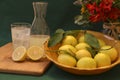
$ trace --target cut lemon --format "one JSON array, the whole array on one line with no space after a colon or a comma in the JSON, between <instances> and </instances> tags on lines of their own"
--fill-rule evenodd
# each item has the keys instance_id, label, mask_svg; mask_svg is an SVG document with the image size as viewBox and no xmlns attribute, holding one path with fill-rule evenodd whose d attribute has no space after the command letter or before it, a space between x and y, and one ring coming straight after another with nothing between
<instances>
[{"instance_id":1,"label":"cut lemon","mask_svg":"<svg viewBox=\"0 0 120 80\"><path fill-rule=\"evenodd\" d=\"M34 61L38 60L43 57L44 51L41 47L37 46L33 46L29 48L27 52L27 56L32 60Z\"/></svg>"},{"instance_id":2,"label":"cut lemon","mask_svg":"<svg viewBox=\"0 0 120 80\"><path fill-rule=\"evenodd\" d=\"M24 46L20 46L18 47L13 51L12 56L12 60L15 61L24 61L26 57L26 48Z\"/></svg>"}]
</instances>

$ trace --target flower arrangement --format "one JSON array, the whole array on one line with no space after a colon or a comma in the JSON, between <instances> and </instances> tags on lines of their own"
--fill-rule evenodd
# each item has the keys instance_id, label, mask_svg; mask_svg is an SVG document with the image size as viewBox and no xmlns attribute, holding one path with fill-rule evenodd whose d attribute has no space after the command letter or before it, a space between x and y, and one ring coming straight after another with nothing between
<instances>
[{"instance_id":1,"label":"flower arrangement","mask_svg":"<svg viewBox=\"0 0 120 80\"><path fill-rule=\"evenodd\" d=\"M112 22L110 23L114 22L118 22L120 19L120 0L77 0L73 3L76 5L80 5L81 6L81 10L80 8L81 12L80 15L76 16L75 19L75 23L79 25L87 24L89 23L104 22Z\"/></svg>"}]
</instances>

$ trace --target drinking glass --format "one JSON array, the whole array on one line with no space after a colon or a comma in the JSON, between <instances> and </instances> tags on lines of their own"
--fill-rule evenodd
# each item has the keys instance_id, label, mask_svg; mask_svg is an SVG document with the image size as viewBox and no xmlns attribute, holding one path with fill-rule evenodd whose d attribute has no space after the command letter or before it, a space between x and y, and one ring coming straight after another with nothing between
<instances>
[{"instance_id":1,"label":"drinking glass","mask_svg":"<svg viewBox=\"0 0 120 80\"><path fill-rule=\"evenodd\" d=\"M12 41L13 47L14 49L18 47L19 46L23 46L27 48L25 49L29 48L30 40L30 34L31 24L23 22L18 22L16 23L12 23L11 25L11 29Z\"/></svg>"}]
</instances>

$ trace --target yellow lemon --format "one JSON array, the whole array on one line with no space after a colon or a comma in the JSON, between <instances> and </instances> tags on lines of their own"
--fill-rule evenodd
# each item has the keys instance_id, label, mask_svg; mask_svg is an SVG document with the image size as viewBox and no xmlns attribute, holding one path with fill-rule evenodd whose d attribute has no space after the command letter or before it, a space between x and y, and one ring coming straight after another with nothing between
<instances>
[{"instance_id":1,"label":"yellow lemon","mask_svg":"<svg viewBox=\"0 0 120 80\"><path fill-rule=\"evenodd\" d=\"M44 53L44 51L41 47L37 46L34 46L30 47L27 51L27 55L30 59L34 61L38 60L43 57Z\"/></svg>"},{"instance_id":2,"label":"yellow lemon","mask_svg":"<svg viewBox=\"0 0 120 80\"><path fill-rule=\"evenodd\" d=\"M24 46L20 46L18 47L13 51L12 56L12 60L15 61L24 61L26 57L26 48Z\"/></svg>"},{"instance_id":3,"label":"yellow lemon","mask_svg":"<svg viewBox=\"0 0 120 80\"><path fill-rule=\"evenodd\" d=\"M76 60L75 58L68 54L60 54L57 59L59 63L69 66L74 67L75 66L77 61Z\"/></svg>"},{"instance_id":4,"label":"yellow lemon","mask_svg":"<svg viewBox=\"0 0 120 80\"><path fill-rule=\"evenodd\" d=\"M98 39L98 41L100 45L100 47L107 45L106 44L102 39Z\"/></svg>"},{"instance_id":5,"label":"yellow lemon","mask_svg":"<svg viewBox=\"0 0 120 80\"><path fill-rule=\"evenodd\" d=\"M87 43L83 42L78 44L74 47L78 50L82 49L86 49L86 47L89 47L90 49L90 47Z\"/></svg>"},{"instance_id":6,"label":"yellow lemon","mask_svg":"<svg viewBox=\"0 0 120 80\"><path fill-rule=\"evenodd\" d=\"M116 60L118 55L118 53L116 49L114 47L106 45L106 46L101 47L101 50L98 52L104 53L110 56L110 57L112 61L112 62Z\"/></svg>"},{"instance_id":7,"label":"yellow lemon","mask_svg":"<svg viewBox=\"0 0 120 80\"><path fill-rule=\"evenodd\" d=\"M85 38L83 34L78 40L79 43L84 42L85 42Z\"/></svg>"},{"instance_id":8,"label":"yellow lemon","mask_svg":"<svg viewBox=\"0 0 120 80\"><path fill-rule=\"evenodd\" d=\"M92 57L90 52L89 51L85 49L80 49L82 50L78 50L76 53L76 57L78 60L83 57Z\"/></svg>"},{"instance_id":9,"label":"yellow lemon","mask_svg":"<svg viewBox=\"0 0 120 80\"><path fill-rule=\"evenodd\" d=\"M93 58L89 57L82 57L82 58L78 60L77 64L77 68L84 69L90 69L98 67L97 66L96 62Z\"/></svg>"},{"instance_id":10,"label":"yellow lemon","mask_svg":"<svg viewBox=\"0 0 120 80\"><path fill-rule=\"evenodd\" d=\"M65 37L62 42L62 45L70 45L75 46L77 44L77 40L74 36L70 35L69 35L65 36Z\"/></svg>"},{"instance_id":11,"label":"yellow lemon","mask_svg":"<svg viewBox=\"0 0 120 80\"><path fill-rule=\"evenodd\" d=\"M94 58L97 64L97 67L102 67L111 65L111 61L110 57L106 54L102 53L97 53L99 54L96 54Z\"/></svg>"},{"instance_id":12,"label":"yellow lemon","mask_svg":"<svg viewBox=\"0 0 120 80\"><path fill-rule=\"evenodd\" d=\"M66 53L71 54L69 55L75 56L76 50L77 52L76 48L71 45L63 45L60 47L59 47L58 51L59 49L59 54Z\"/></svg>"}]
</instances>

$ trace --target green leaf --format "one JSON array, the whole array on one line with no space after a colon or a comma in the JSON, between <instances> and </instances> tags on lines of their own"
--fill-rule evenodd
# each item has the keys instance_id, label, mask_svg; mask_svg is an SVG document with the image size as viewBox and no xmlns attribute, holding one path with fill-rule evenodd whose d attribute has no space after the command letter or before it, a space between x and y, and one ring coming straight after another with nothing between
<instances>
[{"instance_id":1,"label":"green leaf","mask_svg":"<svg viewBox=\"0 0 120 80\"><path fill-rule=\"evenodd\" d=\"M95 54L96 56L96 51L92 48L86 47L87 49L91 54L94 59Z\"/></svg>"},{"instance_id":2,"label":"green leaf","mask_svg":"<svg viewBox=\"0 0 120 80\"><path fill-rule=\"evenodd\" d=\"M100 47L98 40L95 36L89 33L86 33L85 36L85 42L87 43L92 47L96 49L99 49Z\"/></svg>"},{"instance_id":3,"label":"green leaf","mask_svg":"<svg viewBox=\"0 0 120 80\"><path fill-rule=\"evenodd\" d=\"M55 33L63 33L66 32L62 29L57 29Z\"/></svg>"},{"instance_id":4,"label":"green leaf","mask_svg":"<svg viewBox=\"0 0 120 80\"><path fill-rule=\"evenodd\" d=\"M68 35L74 35L72 36L77 37L80 32L80 30L70 30L65 32L65 36Z\"/></svg>"},{"instance_id":5,"label":"green leaf","mask_svg":"<svg viewBox=\"0 0 120 80\"><path fill-rule=\"evenodd\" d=\"M53 37L52 35L50 39L48 42L48 47L50 47L54 46L62 40L63 38L64 32L65 34L64 30L60 29L59 29L57 30L56 31L54 35L53 33Z\"/></svg>"}]
</instances>

